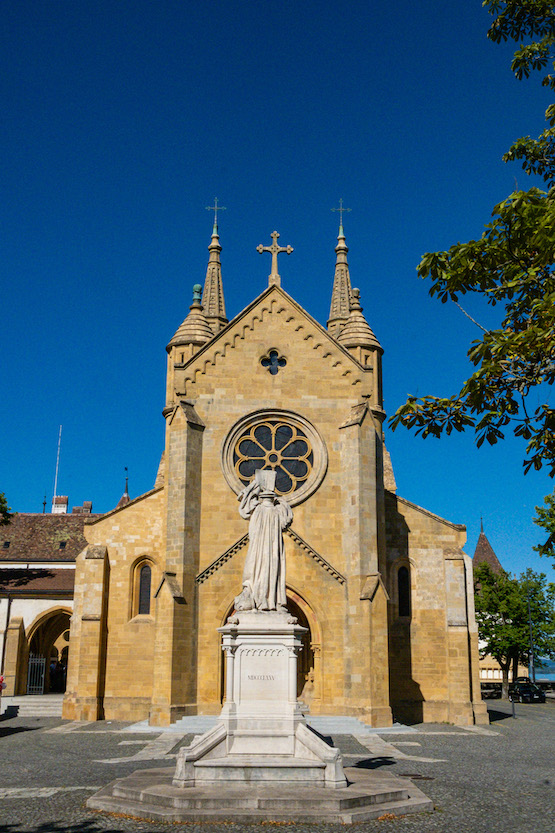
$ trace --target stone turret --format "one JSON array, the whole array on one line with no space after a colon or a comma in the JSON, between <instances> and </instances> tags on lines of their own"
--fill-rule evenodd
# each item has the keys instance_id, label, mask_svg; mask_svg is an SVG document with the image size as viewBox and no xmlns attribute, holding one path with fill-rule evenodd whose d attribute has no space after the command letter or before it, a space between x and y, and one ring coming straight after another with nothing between
<instances>
[{"instance_id":1,"label":"stone turret","mask_svg":"<svg viewBox=\"0 0 555 833\"><path fill-rule=\"evenodd\" d=\"M229 323L225 313L225 308L221 270L220 254L222 248L219 241L218 226L215 219L213 227L211 243L208 248L209 252L209 259L202 298L202 303L205 313L205 317L213 333L216 334Z\"/></svg>"},{"instance_id":2,"label":"stone turret","mask_svg":"<svg viewBox=\"0 0 555 833\"><path fill-rule=\"evenodd\" d=\"M209 341L210 341L214 334L204 314L201 299L202 288L200 284L195 284L193 288L193 301L189 313L174 335L167 346L168 357L167 388L166 404L172 403L174 398L174 374L175 366L183 365Z\"/></svg>"},{"instance_id":3,"label":"stone turret","mask_svg":"<svg viewBox=\"0 0 555 833\"><path fill-rule=\"evenodd\" d=\"M195 284L193 288L193 302L190 307L189 313L172 338L167 347L168 353L176 353L175 361L182 364L195 353L208 341L212 338L213 333L203 312L204 307L201 303L201 296L202 288L200 284Z\"/></svg>"},{"instance_id":4,"label":"stone turret","mask_svg":"<svg viewBox=\"0 0 555 833\"><path fill-rule=\"evenodd\" d=\"M360 294L359 289L353 288L351 295L350 312L347 321L337 337L338 342L344 347L364 366L372 366L374 374L374 386L375 396L373 404L382 407L381 357L383 353L383 349L366 320L359 300Z\"/></svg>"},{"instance_id":5,"label":"stone turret","mask_svg":"<svg viewBox=\"0 0 555 833\"><path fill-rule=\"evenodd\" d=\"M326 326L328 330L336 339L348 320L351 300L351 285L347 258L348 248L345 241L342 221L339 226L338 243L335 249L336 255L336 262L330 309L330 316Z\"/></svg>"}]
</instances>

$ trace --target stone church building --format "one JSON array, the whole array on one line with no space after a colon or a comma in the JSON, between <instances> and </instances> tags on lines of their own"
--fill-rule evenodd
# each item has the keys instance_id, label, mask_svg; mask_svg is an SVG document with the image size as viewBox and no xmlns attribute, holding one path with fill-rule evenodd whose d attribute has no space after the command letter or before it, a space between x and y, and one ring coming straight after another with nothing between
<instances>
[{"instance_id":1,"label":"stone church building","mask_svg":"<svg viewBox=\"0 0 555 833\"><path fill-rule=\"evenodd\" d=\"M218 230L214 223L204 289L196 285L191 310L168 344L165 448L153 489L108 513L84 522L87 545L77 558L64 717L74 719L150 720L153 725L167 725L186 714L219 714L225 687L219 629L227 620L240 589L248 541L246 522L239 517L237 495L262 467L276 470L276 490L292 505L294 520L285 535L288 607L307 631L298 667L298 695L315 714L350 714L373 726L388 726L393 721L488 722L480 695L477 634L474 616L471 560L464 553L465 527L443 519L397 495L391 465L383 444L382 347L364 317L358 291L351 288L344 231L340 224L329 320L325 329L282 288L277 268L279 248L275 232L270 248L272 267L268 287L229 323L225 313Z\"/></svg>"}]
</instances>

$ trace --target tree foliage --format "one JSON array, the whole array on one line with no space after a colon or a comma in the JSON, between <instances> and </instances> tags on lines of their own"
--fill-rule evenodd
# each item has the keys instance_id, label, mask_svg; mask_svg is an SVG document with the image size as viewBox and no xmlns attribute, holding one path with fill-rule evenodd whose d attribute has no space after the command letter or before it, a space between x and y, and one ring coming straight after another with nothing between
<instances>
[{"instance_id":1,"label":"tree foliage","mask_svg":"<svg viewBox=\"0 0 555 833\"><path fill-rule=\"evenodd\" d=\"M521 42L513 57L511 68L518 80L529 77L531 72L545 70L549 64L554 68L555 46L555 10L552 0L486 0L483 4L491 14L496 16L488 32L488 37L495 43L511 40ZM546 111L546 119L548 126L538 138L520 137L503 157L505 161L520 160L525 171L529 174L539 174L549 186L555 183L555 104L551 104ZM550 89L555 91L555 74L548 72L542 77L542 84ZM533 39L530 43L521 43L528 38Z\"/></svg>"},{"instance_id":2,"label":"tree foliage","mask_svg":"<svg viewBox=\"0 0 555 833\"><path fill-rule=\"evenodd\" d=\"M529 569L518 579L503 571L494 573L488 565L482 563L474 570L475 590L475 607L482 655L491 655L500 665L503 676L503 696L508 697L508 680L511 667L516 671L518 664L527 664L529 659L530 637L528 602L529 596L534 649L535 654L547 658L555 658L555 584L548 584L545 574L539 574Z\"/></svg>"},{"instance_id":3,"label":"tree foliage","mask_svg":"<svg viewBox=\"0 0 555 833\"><path fill-rule=\"evenodd\" d=\"M6 525L10 523L12 516L11 510L7 503L4 493L0 493L0 525Z\"/></svg>"},{"instance_id":4,"label":"tree foliage","mask_svg":"<svg viewBox=\"0 0 555 833\"><path fill-rule=\"evenodd\" d=\"M479 240L453 246L448 251L426 254L418 268L419 276L432 278L431 295L439 297L442 302L455 301L468 292L481 292L490 305L505 304L505 313L501 328L486 331L481 339L472 342L467 355L477 368L456 396L445 398L426 396L419 399L412 395L391 419L393 429L401 424L427 436L474 428L478 447L485 441L492 444L503 438L507 426L511 425L514 433L527 441L526 471L532 466L538 470L545 462L555 475L555 410L545 403L528 412L525 399L533 388L552 383L555 378L555 276L552 265L555 260L555 188L547 195L535 188L527 192L517 192L494 208L494 218Z\"/></svg>"},{"instance_id":5,"label":"tree foliage","mask_svg":"<svg viewBox=\"0 0 555 833\"><path fill-rule=\"evenodd\" d=\"M491 220L478 240L456 244L446 251L425 254L417 270L420 277L431 280L430 294L443 302L456 301L467 293L477 293L491 305L504 305L504 315L500 328L484 330L482 337L471 344L467 355L476 369L457 394L448 397L428 396L410 396L389 421L393 429L403 425L426 437L470 429L475 432L477 445L494 444L509 430L526 441L525 470L547 467L551 476L555 476L555 409L549 405L547 390L555 377L555 105L551 103L546 112L548 127L537 139L521 136L504 156L505 161L520 160L526 173L540 175L550 188L546 192L535 187L527 191L517 191L494 207ZM518 79L526 78L534 71L547 71L541 82L551 90L555 88L555 34L555 4L550 0L484 0L483 4L494 18L487 36L494 42L513 40L519 43L510 66ZM530 392L535 392L536 405L529 407ZM555 514L555 503L547 505Z\"/></svg>"},{"instance_id":6,"label":"tree foliage","mask_svg":"<svg viewBox=\"0 0 555 833\"><path fill-rule=\"evenodd\" d=\"M545 543L534 547L534 550L543 556L555 557L555 492L545 497L544 506L536 506L537 516L533 519L535 524L541 527L548 533L548 537Z\"/></svg>"}]
</instances>

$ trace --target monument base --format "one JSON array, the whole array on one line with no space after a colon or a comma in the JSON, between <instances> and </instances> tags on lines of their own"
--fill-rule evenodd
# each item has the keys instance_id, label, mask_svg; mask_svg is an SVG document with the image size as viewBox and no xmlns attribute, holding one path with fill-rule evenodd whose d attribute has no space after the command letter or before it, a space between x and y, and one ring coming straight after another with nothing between
<instances>
[{"instance_id":1,"label":"monument base","mask_svg":"<svg viewBox=\"0 0 555 833\"><path fill-rule=\"evenodd\" d=\"M326 743L307 726L303 711L297 700L297 656L302 644L301 637L306 631L288 613L273 611L242 611L235 614L220 631L226 658L226 699L217 726L194 741L190 746L179 751L173 785L181 787L227 783L276 783L309 786L318 785L334 789L347 787L339 751Z\"/></svg>"},{"instance_id":2,"label":"monument base","mask_svg":"<svg viewBox=\"0 0 555 833\"><path fill-rule=\"evenodd\" d=\"M297 656L305 629L286 613L245 611L235 614L221 630L226 658L226 701L216 726L194 740L190 746L179 750L176 769L140 770L107 786L87 801L87 807L147 819L177 822L226 821L245 823L260 821L290 821L350 823L378 818L386 814L397 816L433 810L432 802L408 780L387 773L350 768L346 779L339 750L330 746L308 726L296 697L297 675Z\"/></svg>"},{"instance_id":3,"label":"monument base","mask_svg":"<svg viewBox=\"0 0 555 833\"><path fill-rule=\"evenodd\" d=\"M185 789L172 785L174 768L163 768L140 770L107 786L87 801L87 806L92 809L155 821L178 822L232 822L240 824L271 822L339 823L344 824L367 821L385 816L389 818L421 812L433 812L433 804L409 779L398 777L388 772L372 771L352 767L347 769L348 787L334 790L313 786L294 787L290 785L222 783L217 790L212 786L198 786Z\"/></svg>"}]
</instances>

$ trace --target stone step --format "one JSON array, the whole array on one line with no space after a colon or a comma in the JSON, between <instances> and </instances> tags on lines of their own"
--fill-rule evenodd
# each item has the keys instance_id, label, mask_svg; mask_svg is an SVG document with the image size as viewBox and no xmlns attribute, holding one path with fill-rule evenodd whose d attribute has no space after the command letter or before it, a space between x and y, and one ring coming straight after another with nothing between
<instances>
[{"instance_id":1,"label":"stone step","mask_svg":"<svg viewBox=\"0 0 555 833\"><path fill-rule=\"evenodd\" d=\"M247 783L252 785L273 783L278 784L294 780L297 787L322 784L325 765L323 761L289 757L267 756L231 755L224 758L206 758L194 762L195 778L195 784L199 786L218 785L218 790L221 785L232 783Z\"/></svg>"},{"instance_id":2,"label":"stone step","mask_svg":"<svg viewBox=\"0 0 555 833\"><path fill-rule=\"evenodd\" d=\"M138 778L134 784L134 777L130 776L122 783L113 786L112 796L132 802L140 802L143 795L150 805L171 806L178 809L225 809L242 810L256 808L267 811L274 811L293 808L299 804L299 785L295 776L295 788L284 784L278 787L267 783L254 785L221 784L223 790L210 793L202 786L174 788L169 777L164 783L145 789L144 779ZM306 812L359 810L370 805L403 801L409 799L409 789L397 779L388 785L384 783L373 789L330 790L312 784L305 789L303 797L303 808Z\"/></svg>"},{"instance_id":3,"label":"stone step","mask_svg":"<svg viewBox=\"0 0 555 833\"><path fill-rule=\"evenodd\" d=\"M355 717L336 715L327 716L323 715L319 716L306 715L307 724L322 735L345 734L357 735L374 734L389 732L415 732L413 728L398 724L390 727L372 728ZM215 726L219 718L215 715L191 715L182 718L171 725L171 731L181 731L185 734L201 734Z\"/></svg>"},{"instance_id":4,"label":"stone step","mask_svg":"<svg viewBox=\"0 0 555 833\"><path fill-rule=\"evenodd\" d=\"M2 696L0 703L0 714L8 714L21 717L62 717L63 694L54 694L52 695L38 695Z\"/></svg>"},{"instance_id":5,"label":"stone step","mask_svg":"<svg viewBox=\"0 0 555 833\"><path fill-rule=\"evenodd\" d=\"M432 802L408 779L399 778L389 773L349 771L350 786L336 790L312 786L294 788L275 785L251 785L221 784L217 790L212 787L179 788L172 785L172 768L154 770L140 770L109 785L87 801L88 806L94 809L126 814L146 819L179 822L216 822L231 821L241 824L264 821L285 822L289 821L313 823L319 822L350 823L375 819L387 814L398 816L419 812L430 812L433 808Z\"/></svg>"},{"instance_id":6,"label":"stone step","mask_svg":"<svg viewBox=\"0 0 555 833\"><path fill-rule=\"evenodd\" d=\"M185 734L201 734L213 728L218 721L219 716L213 715L190 715L182 718L171 725L171 731L181 731Z\"/></svg>"}]
</instances>

